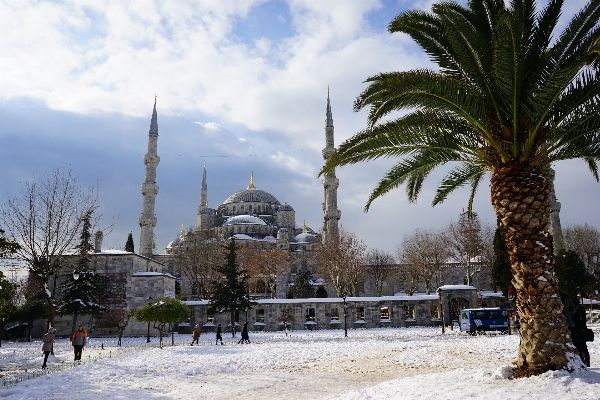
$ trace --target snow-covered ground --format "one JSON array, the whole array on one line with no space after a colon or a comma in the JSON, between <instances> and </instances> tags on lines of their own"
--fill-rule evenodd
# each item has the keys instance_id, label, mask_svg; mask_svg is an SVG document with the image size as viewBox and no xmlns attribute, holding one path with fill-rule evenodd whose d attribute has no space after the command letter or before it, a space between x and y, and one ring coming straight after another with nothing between
<instances>
[{"instance_id":1,"label":"snow-covered ground","mask_svg":"<svg viewBox=\"0 0 600 400\"><path fill-rule=\"evenodd\" d=\"M121 354L115 347L115 339L93 339L84 352L84 362L102 355L102 359L33 379L0 390L0 397L10 399L181 399L337 399L448 399L471 398L502 399L600 399L600 345L589 343L592 368L571 374L564 372L549 372L537 377L514 380L507 379L518 347L518 335L489 335L472 337L456 331L448 331L443 336L438 328L385 329L349 330L347 339L343 337L343 330L323 331L293 331L287 338L283 332L250 333L252 344L240 345L230 335L224 335L225 346L215 345L214 334L202 334L199 346L189 346L191 339L188 335L176 335L176 346L157 349L157 339L153 338L150 347L139 347L146 339L127 339L124 346L129 350ZM0 375L6 375L19 368L39 369L42 363L41 343L3 343L0 349ZM56 357L50 357L49 365L56 370L72 363L72 351L66 339L60 339L56 346Z\"/></svg>"}]
</instances>

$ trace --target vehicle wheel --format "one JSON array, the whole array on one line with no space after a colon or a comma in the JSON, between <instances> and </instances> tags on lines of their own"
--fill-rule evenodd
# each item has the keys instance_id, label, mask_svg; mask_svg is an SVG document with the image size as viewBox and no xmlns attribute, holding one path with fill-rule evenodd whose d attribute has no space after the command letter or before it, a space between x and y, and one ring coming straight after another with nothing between
<instances>
[{"instance_id":1,"label":"vehicle wheel","mask_svg":"<svg viewBox=\"0 0 600 400\"><path fill-rule=\"evenodd\" d=\"M476 332L474 331L468 331L467 333L471 336L475 336L476 334Z\"/></svg>"},{"instance_id":2,"label":"vehicle wheel","mask_svg":"<svg viewBox=\"0 0 600 400\"><path fill-rule=\"evenodd\" d=\"M486 331L484 327L478 327L477 329L477 333L478 335L482 335L485 334Z\"/></svg>"}]
</instances>

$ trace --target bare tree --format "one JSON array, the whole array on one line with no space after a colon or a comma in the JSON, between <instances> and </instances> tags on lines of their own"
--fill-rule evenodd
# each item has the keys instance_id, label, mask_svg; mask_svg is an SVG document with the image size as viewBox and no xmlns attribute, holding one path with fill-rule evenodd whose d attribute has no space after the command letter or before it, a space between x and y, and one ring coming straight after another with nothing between
<instances>
[{"instance_id":1,"label":"bare tree","mask_svg":"<svg viewBox=\"0 0 600 400\"><path fill-rule=\"evenodd\" d=\"M492 275L492 269L496 256L494 246L494 240L495 230L492 226L484 224L481 228L480 236L482 244L481 251L478 258L480 269L480 276L479 280L482 289L484 287L493 288L495 292L497 288Z\"/></svg>"},{"instance_id":2,"label":"bare tree","mask_svg":"<svg viewBox=\"0 0 600 400\"><path fill-rule=\"evenodd\" d=\"M206 230L202 231L195 231L191 228L174 251L175 253L174 262L181 274L189 280L191 288L191 294L198 296L200 298L208 298L210 294L211 282L214 278L214 267L221 264L223 260L223 255L222 248L223 240L213 231Z\"/></svg>"},{"instance_id":3,"label":"bare tree","mask_svg":"<svg viewBox=\"0 0 600 400\"><path fill-rule=\"evenodd\" d=\"M404 263L410 265L403 267L405 279L408 277L410 282L419 281L423 282L425 287L426 293L430 295L432 287L434 289L442 285L448 274L447 268L442 268L452 254L448 246L448 237L441 231L417 229L410 234L405 236L399 250L400 255ZM415 285L414 283L408 286L412 289Z\"/></svg>"},{"instance_id":4,"label":"bare tree","mask_svg":"<svg viewBox=\"0 0 600 400\"><path fill-rule=\"evenodd\" d=\"M376 249L372 249L367 254L366 259L365 272L374 282L377 296L381 296L383 285L394 270L395 268L395 261L392 255L382 250Z\"/></svg>"},{"instance_id":5,"label":"bare tree","mask_svg":"<svg viewBox=\"0 0 600 400\"><path fill-rule=\"evenodd\" d=\"M250 283L253 288L255 293L258 293L259 282L264 282L265 286L269 289L271 299L275 298L276 284L277 275L289 266L289 254L286 250L274 248L263 248L252 246L245 246L240 249L240 261L247 271L250 277Z\"/></svg>"},{"instance_id":6,"label":"bare tree","mask_svg":"<svg viewBox=\"0 0 600 400\"><path fill-rule=\"evenodd\" d=\"M564 229L564 237L567 250L573 250L585 264L588 271L592 273L600 264L600 231L596 228L587 224L581 225L573 225L569 226Z\"/></svg>"},{"instance_id":7,"label":"bare tree","mask_svg":"<svg viewBox=\"0 0 600 400\"><path fill-rule=\"evenodd\" d=\"M484 246L484 242L482 238L482 227L477 213L473 212L471 216L466 212L462 212L458 222L450 222L444 231L448 232L449 241L449 245L453 253L454 260L460 264L464 271L467 285L472 285L473 276L481 271L481 265L478 260L482 253Z\"/></svg>"},{"instance_id":8,"label":"bare tree","mask_svg":"<svg viewBox=\"0 0 600 400\"><path fill-rule=\"evenodd\" d=\"M0 214L2 223L11 239L19 243L21 247L16 253L19 258L27 263L30 274L44 289L43 293L50 309L50 323L54 320L57 304L48 285L49 278L54 276L55 280L61 265L61 256L73 250L77 240L77 235L85 215L91 213L98 208L100 199L96 189L81 187L72 171L57 168L40 179L24 183L18 196L9 200L2 207ZM96 212L92 226L96 225L101 216Z\"/></svg>"},{"instance_id":9,"label":"bare tree","mask_svg":"<svg viewBox=\"0 0 600 400\"><path fill-rule=\"evenodd\" d=\"M367 247L365 243L353 234L342 229L340 229L338 240L331 240L316 247L314 256L319 274L324 277L326 281L334 287L337 296L341 297L343 292L349 292L353 295L358 295L358 284L364 273L364 266Z\"/></svg>"}]
</instances>

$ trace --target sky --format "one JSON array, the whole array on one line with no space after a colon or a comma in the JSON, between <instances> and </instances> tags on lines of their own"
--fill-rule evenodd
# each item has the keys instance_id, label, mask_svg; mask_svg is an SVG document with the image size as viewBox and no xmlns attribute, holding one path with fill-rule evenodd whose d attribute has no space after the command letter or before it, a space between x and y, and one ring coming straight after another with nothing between
<instances>
[{"instance_id":1,"label":"sky","mask_svg":"<svg viewBox=\"0 0 600 400\"><path fill-rule=\"evenodd\" d=\"M154 231L159 252L185 227L195 226L204 161L206 161L209 206L215 208L235 192L247 188L252 170L257 187L294 206L297 221L318 231L322 224L322 180L316 176L323 163L325 112L328 87L332 106L336 146L366 126L366 112L352 112L353 101L366 86L363 80L380 72L432 67L423 52L404 34L389 34L385 28L391 19L404 10L417 8L429 10L433 1L392 0L328 0L130 1L30 1L0 0L0 204L18 195L21 185L58 167L72 168L83 186L98 186L102 195L102 211L112 230L105 235L103 248L123 248L130 231L138 249L144 164L151 114L156 94L159 127L156 213L158 222ZM428 179L416 204L409 204L403 187L375 201L367 214L363 209L369 194L394 161L382 160L338 169L340 224L371 246L394 254L403 237L418 228L439 229L459 216L468 201L468 190L460 190L439 206L431 207L436 187L444 173L438 170ZM588 223L600 229L600 214L596 211L600 188L581 160L556 164L556 189L563 226ZM487 179L476 196L474 209L485 223L495 224ZM584 0L569 0L564 7L561 25L583 6Z\"/></svg>"},{"instance_id":2,"label":"sky","mask_svg":"<svg viewBox=\"0 0 600 400\"><path fill-rule=\"evenodd\" d=\"M397 400L484 399L539 400L544 399L579 400L598 399L600 395L599 347L596 342L588 343L592 367L574 372L552 371L531 378L509 379L519 343L518 335L490 335L472 336L453 330L442 335L439 328L378 328L374 329L349 329L347 339L342 329L314 331L294 330L287 336L282 332L249 332L251 343L238 345L239 333L234 340L229 333L223 336L224 345L214 346L214 332L200 335L199 346L190 346L191 335L175 335L176 346L170 346L170 337L165 338L166 344L162 350L158 348L156 337L145 349L145 338L125 338L123 348L116 348L116 338L92 337L84 349L81 365L71 369L73 351L67 339L58 339L54 346L55 355L48 358L50 374L21 382L12 387L0 388L0 397L4 399L60 399L69 398L102 400L127 399L169 399L198 398L215 400L238 398L250 399L299 398L350 400ZM0 349L0 365L7 380L26 369L33 374L41 372L41 343L39 339L31 343L3 343ZM582 365L576 359L569 366Z\"/></svg>"}]
</instances>

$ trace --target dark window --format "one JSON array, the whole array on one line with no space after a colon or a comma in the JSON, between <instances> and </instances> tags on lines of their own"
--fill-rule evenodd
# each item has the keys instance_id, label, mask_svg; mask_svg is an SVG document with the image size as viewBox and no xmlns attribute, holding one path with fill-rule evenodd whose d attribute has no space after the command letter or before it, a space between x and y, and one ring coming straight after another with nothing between
<instances>
[{"instance_id":1,"label":"dark window","mask_svg":"<svg viewBox=\"0 0 600 400\"><path fill-rule=\"evenodd\" d=\"M359 320L364 320L365 318L365 316L364 307L356 307L356 319Z\"/></svg>"},{"instance_id":2,"label":"dark window","mask_svg":"<svg viewBox=\"0 0 600 400\"><path fill-rule=\"evenodd\" d=\"M331 308L331 320L339 320L339 317L338 308Z\"/></svg>"},{"instance_id":3,"label":"dark window","mask_svg":"<svg viewBox=\"0 0 600 400\"><path fill-rule=\"evenodd\" d=\"M306 321L315 321L315 308L307 308L306 311Z\"/></svg>"},{"instance_id":4,"label":"dark window","mask_svg":"<svg viewBox=\"0 0 600 400\"><path fill-rule=\"evenodd\" d=\"M265 314L264 309L258 309L256 312L256 322L264 323L265 319Z\"/></svg>"},{"instance_id":5,"label":"dark window","mask_svg":"<svg viewBox=\"0 0 600 400\"><path fill-rule=\"evenodd\" d=\"M380 308L380 318L383 319L390 319L389 307L385 306Z\"/></svg>"}]
</instances>

